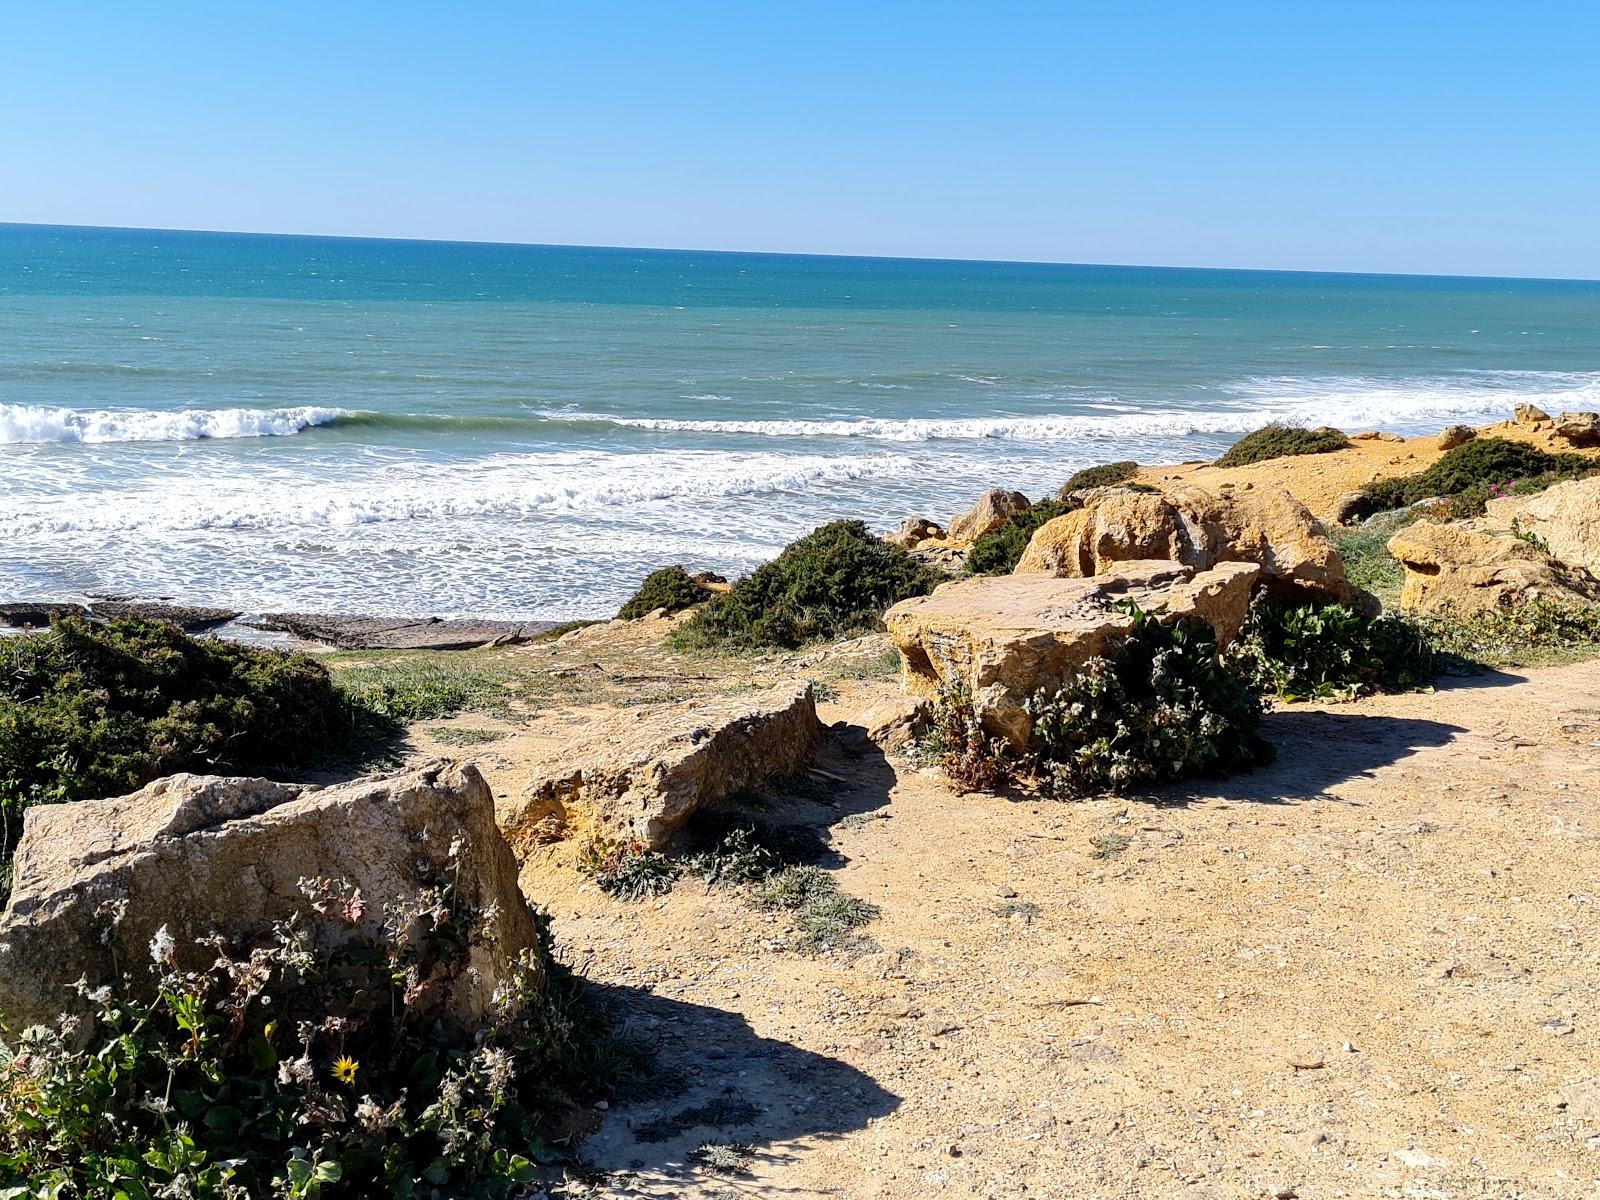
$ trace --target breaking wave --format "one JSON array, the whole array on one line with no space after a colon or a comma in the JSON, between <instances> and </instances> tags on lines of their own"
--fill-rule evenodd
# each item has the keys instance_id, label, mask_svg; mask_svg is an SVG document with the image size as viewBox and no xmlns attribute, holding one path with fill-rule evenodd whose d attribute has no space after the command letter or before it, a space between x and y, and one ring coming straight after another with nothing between
<instances>
[{"instance_id":1,"label":"breaking wave","mask_svg":"<svg viewBox=\"0 0 1600 1200\"><path fill-rule=\"evenodd\" d=\"M43 443L96 443L173 441L244 438L293 435L311 427L329 425L360 415L346 409L320 407L296 407L266 410L237 408L209 410L80 410L0 403L0 444Z\"/></svg>"}]
</instances>

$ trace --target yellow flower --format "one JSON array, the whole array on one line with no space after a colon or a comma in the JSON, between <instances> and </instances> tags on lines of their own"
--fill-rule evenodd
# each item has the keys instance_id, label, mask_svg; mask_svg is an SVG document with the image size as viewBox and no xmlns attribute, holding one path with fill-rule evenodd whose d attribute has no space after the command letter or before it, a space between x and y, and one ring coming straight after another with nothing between
<instances>
[{"instance_id":1,"label":"yellow flower","mask_svg":"<svg viewBox=\"0 0 1600 1200\"><path fill-rule=\"evenodd\" d=\"M348 1057L341 1057L335 1063L332 1069L332 1075L337 1081L348 1084L354 1084L359 1065L357 1061Z\"/></svg>"}]
</instances>

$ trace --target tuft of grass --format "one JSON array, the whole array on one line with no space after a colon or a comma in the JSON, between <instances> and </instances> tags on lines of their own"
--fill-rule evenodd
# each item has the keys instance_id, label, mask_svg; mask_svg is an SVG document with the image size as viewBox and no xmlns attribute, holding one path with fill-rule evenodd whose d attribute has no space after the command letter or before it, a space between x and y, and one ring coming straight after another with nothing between
<instances>
[{"instance_id":1,"label":"tuft of grass","mask_svg":"<svg viewBox=\"0 0 1600 1200\"><path fill-rule=\"evenodd\" d=\"M352 652L329 657L337 687L354 702L372 712L403 722L437 720L469 711L512 720L518 715L511 705L516 693L508 685L521 673L509 666L471 660L464 652L418 652L397 657L394 653Z\"/></svg>"},{"instance_id":2,"label":"tuft of grass","mask_svg":"<svg viewBox=\"0 0 1600 1200\"><path fill-rule=\"evenodd\" d=\"M1272 423L1239 439L1213 465L1220 467L1237 467L1283 457L1332 452L1348 448L1351 443L1342 432L1329 428L1310 429L1282 423Z\"/></svg>"},{"instance_id":3,"label":"tuft of grass","mask_svg":"<svg viewBox=\"0 0 1600 1200\"><path fill-rule=\"evenodd\" d=\"M1328 532L1343 562L1347 579L1354 585L1377 596L1386 610L1398 606L1404 578L1404 567L1387 551L1387 542L1397 532L1418 519L1414 512L1402 511L1377 515L1358 526L1333 526Z\"/></svg>"},{"instance_id":4,"label":"tuft of grass","mask_svg":"<svg viewBox=\"0 0 1600 1200\"><path fill-rule=\"evenodd\" d=\"M1098 860L1109 860L1127 849L1132 841L1128 835L1118 831L1110 831L1097 834L1090 838L1092 848L1091 857Z\"/></svg>"},{"instance_id":5,"label":"tuft of grass","mask_svg":"<svg viewBox=\"0 0 1600 1200\"><path fill-rule=\"evenodd\" d=\"M844 520L825 525L789 545L779 556L738 581L730 591L714 597L672 634L671 645L680 650L787 648L882 629L882 613L895 602L930 592L942 577L898 548L873 535L863 522Z\"/></svg>"},{"instance_id":6,"label":"tuft of grass","mask_svg":"<svg viewBox=\"0 0 1600 1200\"><path fill-rule=\"evenodd\" d=\"M1037 502L1027 509L1014 514L998 529L978 539L971 548L966 559L966 568L970 574L981 575L1007 574L1015 569L1035 531L1046 522L1080 507L1075 501L1046 499Z\"/></svg>"},{"instance_id":7,"label":"tuft of grass","mask_svg":"<svg viewBox=\"0 0 1600 1200\"><path fill-rule=\"evenodd\" d=\"M732 1176L745 1175L754 1153L753 1147L743 1144L705 1143L696 1148L691 1155L692 1160L703 1170L713 1174Z\"/></svg>"},{"instance_id":8,"label":"tuft of grass","mask_svg":"<svg viewBox=\"0 0 1600 1200\"><path fill-rule=\"evenodd\" d=\"M754 889L752 897L758 907L789 911L794 926L796 947L815 953L849 945L857 938L856 931L879 915L876 906L842 892L833 876L816 866L787 867L773 874Z\"/></svg>"},{"instance_id":9,"label":"tuft of grass","mask_svg":"<svg viewBox=\"0 0 1600 1200\"><path fill-rule=\"evenodd\" d=\"M659 609L674 613L690 608L711 598L713 591L690 576L682 565L674 565L657 570L648 575L635 593L622 607L618 615L620 619L637 619Z\"/></svg>"},{"instance_id":10,"label":"tuft of grass","mask_svg":"<svg viewBox=\"0 0 1600 1200\"><path fill-rule=\"evenodd\" d=\"M1063 500L1074 491L1126 483L1136 475L1140 465L1131 459L1084 468L1072 475L1061 488L1059 495Z\"/></svg>"},{"instance_id":11,"label":"tuft of grass","mask_svg":"<svg viewBox=\"0 0 1600 1200\"><path fill-rule=\"evenodd\" d=\"M507 731L464 727L443 727L429 731L435 739L446 745L468 747L488 744L503 739L509 735Z\"/></svg>"},{"instance_id":12,"label":"tuft of grass","mask_svg":"<svg viewBox=\"0 0 1600 1200\"><path fill-rule=\"evenodd\" d=\"M680 867L667 857L636 842L593 841L580 850L578 870L593 880L600 890L615 898L631 902L665 894L671 890L680 873Z\"/></svg>"}]
</instances>

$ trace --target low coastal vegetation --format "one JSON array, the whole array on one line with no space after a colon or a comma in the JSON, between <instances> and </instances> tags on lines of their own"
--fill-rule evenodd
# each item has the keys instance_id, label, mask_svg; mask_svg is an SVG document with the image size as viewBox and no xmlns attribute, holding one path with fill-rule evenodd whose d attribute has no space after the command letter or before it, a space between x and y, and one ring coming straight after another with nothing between
<instances>
[{"instance_id":1,"label":"low coastal vegetation","mask_svg":"<svg viewBox=\"0 0 1600 1200\"><path fill-rule=\"evenodd\" d=\"M788 914L791 927L790 946L811 955L857 944L859 929L878 915L875 906L843 892L830 872L796 859L806 856L782 845L782 835L749 824L733 824L722 837L701 850L679 858L651 850L636 841L595 841L580 849L578 867L601 891L621 901L638 901L668 893L685 876L697 878L707 886L739 889L756 908ZM716 826L719 814L702 814L703 825Z\"/></svg>"},{"instance_id":2,"label":"low coastal vegetation","mask_svg":"<svg viewBox=\"0 0 1600 1200\"><path fill-rule=\"evenodd\" d=\"M1246 435L1233 444L1216 462L1216 466L1225 468L1238 467L1283 457L1324 453L1346 449L1352 444L1342 432L1326 427L1311 429L1280 423L1273 423Z\"/></svg>"},{"instance_id":3,"label":"low coastal vegetation","mask_svg":"<svg viewBox=\"0 0 1600 1200\"><path fill-rule=\"evenodd\" d=\"M811 642L874 631L882 627L882 613L897 601L929 593L943 578L901 549L874 535L862 521L843 520L824 525L789 545L779 556L739 580L730 591L714 597L673 634L674 644L682 649L746 650L776 648L792 649Z\"/></svg>"},{"instance_id":4,"label":"low coastal vegetation","mask_svg":"<svg viewBox=\"0 0 1600 1200\"><path fill-rule=\"evenodd\" d=\"M620 609L618 617L622 619L639 619L659 609L671 614L690 608L711 598L713 591L703 583L689 575L682 565L674 565L657 570L649 574L635 593Z\"/></svg>"},{"instance_id":5,"label":"low coastal vegetation","mask_svg":"<svg viewBox=\"0 0 1600 1200\"><path fill-rule=\"evenodd\" d=\"M1500 438L1480 437L1453 448L1421 472L1366 483L1352 516L1359 517L1401 508L1431 499L1444 501L1445 516L1463 518L1481 514L1487 501L1498 495L1521 495L1534 493L1565 479L1580 477L1600 469L1593 457L1569 452L1551 453L1524 442Z\"/></svg>"},{"instance_id":6,"label":"low coastal vegetation","mask_svg":"<svg viewBox=\"0 0 1600 1200\"><path fill-rule=\"evenodd\" d=\"M1241 677L1219 660L1215 633L1201 622L1180 621L1167 624L1129 604L1134 628L1114 658L1095 658L1059 693L1038 692L1028 705L1033 718L1032 752L1040 759L1056 792L1077 795L1247 769L1270 759L1272 750L1259 733L1263 705Z\"/></svg>"},{"instance_id":7,"label":"low coastal vegetation","mask_svg":"<svg viewBox=\"0 0 1600 1200\"><path fill-rule=\"evenodd\" d=\"M1060 489L1060 498L1064 499L1075 491L1126 483L1135 477L1139 469L1139 464L1131 460L1124 460L1085 468L1072 475Z\"/></svg>"},{"instance_id":8,"label":"low coastal vegetation","mask_svg":"<svg viewBox=\"0 0 1600 1200\"><path fill-rule=\"evenodd\" d=\"M323 665L306 656L190 637L171 624L130 618L101 624L67 616L45 632L0 641L0 810L4 817L3 861L8 865L26 806L128 793L161 776L182 771L274 775L332 752L353 729L352 711Z\"/></svg>"},{"instance_id":9,"label":"low coastal vegetation","mask_svg":"<svg viewBox=\"0 0 1600 1200\"><path fill-rule=\"evenodd\" d=\"M1426 686L1435 674L1435 649L1427 627L1412 619L1392 614L1369 618L1342 604L1287 606L1271 603L1264 595L1254 601L1242 631L1224 655L1225 662L1256 692L1286 700L1321 699L1348 699L1378 691L1404 691Z\"/></svg>"},{"instance_id":10,"label":"low coastal vegetation","mask_svg":"<svg viewBox=\"0 0 1600 1200\"><path fill-rule=\"evenodd\" d=\"M1469 615L1446 613L1425 618L1420 622L1443 670L1456 672L1552 665L1600 656L1600 605L1571 605L1540 598L1526 604Z\"/></svg>"},{"instance_id":11,"label":"low coastal vegetation","mask_svg":"<svg viewBox=\"0 0 1600 1200\"><path fill-rule=\"evenodd\" d=\"M495 935L496 914L465 903L447 872L400 911L386 912L380 936L364 932L362 895L326 879L302 880L307 920L280 923L262 943L240 950L217 937L213 965L198 972L178 969L173 940L163 926L150 945L122 948L123 979L80 992L93 1019L27 1029L0 1062L0 1195L19 1198L179 1196L223 1200L246 1197L393 1196L507 1197L524 1194L555 1131L551 1121L578 1097L593 1101L605 1093L604 1026L580 998L574 978L552 959L542 918L538 952L527 951L474 1027L459 1028L443 1008L447 981L463 976ZM118 936L114 913L106 937Z\"/></svg>"},{"instance_id":12,"label":"low coastal vegetation","mask_svg":"<svg viewBox=\"0 0 1600 1200\"><path fill-rule=\"evenodd\" d=\"M1078 506L1075 501L1063 499L1043 499L1012 515L997 529L978 538L969 551L966 561L966 569L974 575L994 575L1010 573L1020 560L1035 531L1048 521L1071 511Z\"/></svg>"}]
</instances>

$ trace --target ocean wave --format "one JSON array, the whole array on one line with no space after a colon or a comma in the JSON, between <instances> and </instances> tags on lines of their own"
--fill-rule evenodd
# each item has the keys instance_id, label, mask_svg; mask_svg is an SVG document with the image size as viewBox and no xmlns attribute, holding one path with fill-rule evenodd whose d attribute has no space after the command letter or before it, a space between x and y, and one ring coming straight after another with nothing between
<instances>
[{"instance_id":1,"label":"ocean wave","mask_svg":"<svg viewBox=\"0 0 1600 1200\"><path fill-rule=\"evenodd\" d=\"M1019 416L900 418L863 416L827 419L710 419L624 416L567 410L545 410L544 419L551 423L594 424L653 432L723 434L781 438L855 438L902 442L999 440L1045 442L1156 438L1170 440L1195 435L1244 433L1274 421L1308 425L1330 425L1349 430L1365 428L1420 429L1437 422L1496 419L1510 416L1517 403L1531 403L1555 410L1600 407L1600 373L1477 372L1456 376L1395 380L1350 376L1310 377L1250 377L1214 391L1215 405L1206 409L1130 410L1112 399L1076 401L1092 411Z\"/></svg>"},{"instance_id":2,"label":"ocean wave","mask_svg":"<svg viewBox=\"0 0 1600 1200\"><path fill-rule=\"evenodd\" d=\"M293 435L311 427L329 425L361 415L344 409L307 406L267 410L235 408L211 410L80 410L0 403L0 444L45 443L91 443L177 441Z\"/></svg>"},{"instance_id":3,"label":"ocean wave","mask_svg":"<svg viewBox=\"0 0 1600 1200\"><path fill-rule=\"evenodd\" d=\"M331 481L261 473L229 479L163 477L160 490L87 494L62 498L46 507L0 496L0 538L70 533L298 530L424 520L552 515L618 517L660 501L703 501L784 492L804 493L846 483L914 471L912 461L884 453L851 459L771 454L733 455L707 451L687 451L669 455L610 455L581 452L553 455L499 455L474 463L417 465L398 472L387 466Z\"/></svg>"}]
</instances>

